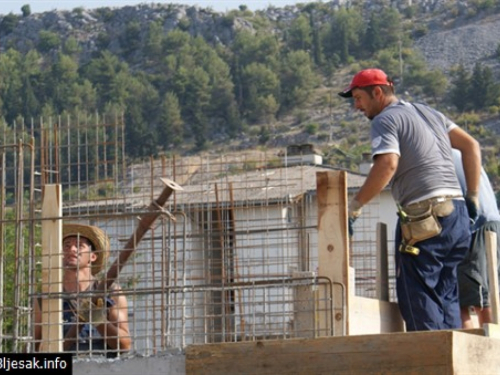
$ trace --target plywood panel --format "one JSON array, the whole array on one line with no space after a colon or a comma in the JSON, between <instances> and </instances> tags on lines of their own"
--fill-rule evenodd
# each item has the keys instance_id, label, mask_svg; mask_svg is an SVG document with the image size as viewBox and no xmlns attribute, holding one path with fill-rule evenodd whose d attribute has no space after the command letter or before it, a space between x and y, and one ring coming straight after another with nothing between
<instances>
[{"instance_id":1,"label":"plywood panel","mask_svg":"<svg viewBox=\"0 0 500 375\"><path fill-rule=\"evenodd\" d=\"M371 334L397 332L403 332L405 328L403 319L401 317L398 305L395 303L357 296L351 296L349 310L350 335Z\"/></svg>"}]
</instances>

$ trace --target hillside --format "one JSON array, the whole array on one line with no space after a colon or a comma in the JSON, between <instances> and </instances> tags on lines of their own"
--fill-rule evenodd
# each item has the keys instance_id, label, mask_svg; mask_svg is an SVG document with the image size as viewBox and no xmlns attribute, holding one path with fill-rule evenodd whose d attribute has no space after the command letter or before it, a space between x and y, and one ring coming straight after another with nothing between
<instances>
[{"instance_id":1,"label":"hillside","mask_svg":"<svg viewBox=\"0 0 500 375\"><path fill-rule=\"evenodd\" d=\"M406 81L397 94L406 99L429 102L470 128L483 143L492 172L496 166L498 147L495 140L500 128L497 105L467 116L458 113L451 103L449 92L453 69L460 64L470 73L478 62L492 69L495 85L499 80L500 7L483 0L464 1L433 0L393 1L383 0L361 1L336 0L328 2L310 2L282 8L273 7L254 13L242 6L226 13L176 4L142 4L120 8L75 9L32 14L24 8L21 14L0 15L0 52L8 60L12 49L26 56L23 69L16 70L15 56L4 64L3 77L16 73L28 75L28 82L5 78L0 93L2 115L8 124L17 119L64 113L125 110L127 148L131 157L142 157L155 152L186 155L201 152L236 151L260 147L281 148L294 143L313 143L323 152L326 161L348 168L356 168L362 153L367 151L369 122L335 94L348 83L352 73L364 66L378 65L396 75L396 84ZM386 23L380 30L385 39L375 46L358 40L362 36L350 35L348 55L344 55L337 38L339 22L346 20L365 32L378 17ZM443 91L422 79L433 71L443 76ZM304 52L312 62L297 68L295 64L304 62ZM320 35L323 39L320 48L315 44ZM424 63L419 62L416 54L420 54ZM204 96L200 90L212 90ZM40 56L29 56L35 50ZM366 25L359 23L359 14ZM391 29L397 22L399 29ZM308 71L309 76L298 76ZM363 50L374 47L369 53Z\"/></svg>"},{"instance_id":2,"label":"hillside","mask_svg":"<svg viewBox=\"0 0 500 375\"><path fill-rule=\"evenodd\" d=\"M456 22L449 26L444 26L431 32L415 41L415 47L422 52L429 67L449 72L452 67L462 64L471 71L477 62L482 62L492 67L497 74L500 73L498 55L497 51L499 46L500 38L500 14L493 14L479 16L469 20L463 20L460 23Z\"/></svg>"}]
</instances>

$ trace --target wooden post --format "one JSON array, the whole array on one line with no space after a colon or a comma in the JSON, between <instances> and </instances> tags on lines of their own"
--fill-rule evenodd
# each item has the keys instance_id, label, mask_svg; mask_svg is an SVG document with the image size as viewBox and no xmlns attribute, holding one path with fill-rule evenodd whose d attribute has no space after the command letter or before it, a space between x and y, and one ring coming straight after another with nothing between
<instances>
[{"instance_id":1,"label":"wooden post","mask_svg":"<svg viewBox=\"0 0 500 375\"><path fill-rule=\"evenodd\" d=\"M42 320L42 342L40 347L40 351L45 352L61 352L63 348L62 321L62 301L59 295L62 291L62 220L60 219L62 215L62 207L61 186L58 184L44 185L44 190L42 206L42 288L42 293L49 298L42 298L41 304Z\"/></svg>"},{"instance_id":2,"label":"wooden post","mask_svg":"<svg viewBox=\"0 0 500 375\"><path fill-rule=\"evenodd\" d=\"M327 278L333 282L333 335L349 335L348 309L350 292L349 277L349 254L347 220L347 176L345 171L329 171L325 172L317 172L318 228L318 276ZM330 325L328 321L319 321L321 334L324 328ZM320 319L326 319L322 313Z\"/></svg>"},{"instance_id":3,"label":"wooden post","mask_svg":"<svg viewBox=\"0 0 500 375\"><path fill-rule=\"evenodd\" d=\"M497 234L492 231L485 231L486 248L487 264L488 265L489 293L492 311L493 323L499 324L499 316L500 310L499 297L498 274L497 246Z\"/></svg>"},{"instance_id":4,"label":"wooden post","mask_svg":"<svg viewBox=\"0 0 500 375\"><path fill-rule=\"evenodd\" d=\"M377 291L377 298L383 301L389 301L389 293L388 270L388 260L387 237L387 224L379 222L377 225L377 265L378 265L376 285Z\"/></svg>"}]
</instances>

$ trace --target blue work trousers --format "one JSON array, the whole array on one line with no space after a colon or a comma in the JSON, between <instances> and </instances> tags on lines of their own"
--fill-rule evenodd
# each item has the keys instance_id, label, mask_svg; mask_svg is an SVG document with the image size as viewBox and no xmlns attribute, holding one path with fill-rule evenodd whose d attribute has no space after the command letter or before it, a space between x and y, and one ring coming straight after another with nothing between
<instances>
[{"instance_id":1,"label":"blue work trousers","mask_svg":"<svg viewBox=\"0 0 500 375\"><path fill-rule=\"evenodd\" d=\"M439 218L442 228L441 235L414 244L420 251L419 256L398 252L401 241L401 231L399 223L396 232L396 282L398 302L402 316L405 321L407 331L453 329L462 327L458 293L457 266L466 256L471 238L468 214L464 200L453 200L455 209L448 217Z\"/></svg>"}]
</instances>

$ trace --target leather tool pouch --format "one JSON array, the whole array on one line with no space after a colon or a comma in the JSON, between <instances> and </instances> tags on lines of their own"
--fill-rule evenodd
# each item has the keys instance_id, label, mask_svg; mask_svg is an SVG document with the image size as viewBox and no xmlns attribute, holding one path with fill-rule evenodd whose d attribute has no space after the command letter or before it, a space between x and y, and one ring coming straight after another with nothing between
<instances>
[{"instance_id":1,"label":"leather tool pouch","mask_svg":"<svg viewBox=\"0 0 500 375\"><path fill-rule=\"evenodd\" d=\"M445 201L433 205L433 212L435 216L440 217L446 217L451 214L454 210L454 207L453 200L449 199Z\"/></svg>"},{"instance_id":2,"label":"leather tool pouch","mask_svg":"<svg viewBox=\"0 0 500 375\"><path fill-rule=\"evenodd\" d=\"M404 220L401 220L401 224L402 236L406 244L413 245L418 242L431 238L440 234L442 230L442 228L437 218L434 214L432 204L426 211L417 215L411 215L408 211L403 211Z\"/></svg>"}]
</instances>

